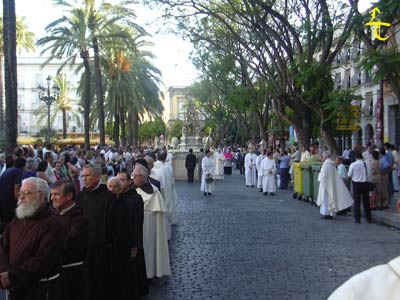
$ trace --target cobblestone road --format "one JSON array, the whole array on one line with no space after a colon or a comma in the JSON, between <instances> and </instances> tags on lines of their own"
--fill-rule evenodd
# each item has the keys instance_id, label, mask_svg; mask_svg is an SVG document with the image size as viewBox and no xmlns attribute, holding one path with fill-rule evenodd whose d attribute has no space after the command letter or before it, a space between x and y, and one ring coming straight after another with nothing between
<instances>
[{"instance_id":1,"label":"cobblestone road","mask_svg":"<svg viewBox=\"0 0 400 300\"><path fill-rule=\"evenodd\" d=\"M341 216L332 221L319 219L319 210L304 202L299 202L291 197L292 193L278 191L277 196L264 196L254 188L246 188L242 177L236 173L221 182L216 182L214 195L205 197L199 192L199 182L191 185L184 182L177 182L177 190L179 197L178 211L179 223L173 230L173 235L170 245L171 263L173 276L153 281L151 285L151 294L146 298L150 300L229 299L275 299L279 300L292 299L325 299L338 286L352 275L372 266L383 263L400 254L399 231L383 226L372 224L355 224L352 216Z\"/></svg>"},{"instance_id":2,"label":"cobblestone road","mask_svg":"<svg viewBox=\"0 0 400 300\"><path fill-rule=\"evenodd\" d=\"M339 217L334 220L319 220L319 209L293 199L290 191L278 192L276 196L264 196L254 188L246 188L240 175L235 173L221 182L216 182L214 195L205 197L199 192L199 183L190 185L185 182L177 182L177 190L179 197L178 212L179 224L173 228L173 236L170 242L170 251L173 276L156 280L151 283L148 300L191 300L223 299L242 300L272 299L281 300L325 299L333 290L352 275L372 266L383 263L400 254L400 232L384 226L363 223L358 225L353 222L352 215ZM0 291L0 299L4 298L4 293Z\"/></svg>"}]
</instances>

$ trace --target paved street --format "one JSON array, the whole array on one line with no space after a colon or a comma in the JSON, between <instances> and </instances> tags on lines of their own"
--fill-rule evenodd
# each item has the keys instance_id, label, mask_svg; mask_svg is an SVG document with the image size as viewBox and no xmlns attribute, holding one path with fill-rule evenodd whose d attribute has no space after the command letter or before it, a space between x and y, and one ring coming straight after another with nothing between
<instances>
[{"instance_id":1,"label":"paved street","mask_svg":"<svg viewBox=\"0 0 400 300\"><path fill-rule=\"evenodd\" d=\"M254 188L246 188L240 175L235 173L221 182L216 182L215 195L204 197L199 190L199 183L190 185L185 182L177 182L177 189L179 197L179 224L174 228L170 248L173 277L153 281L148 300L229 299L297 299L325 299L339 285L352 275L377 264L383 263L400 254L399 231L387 227L374 224L355 224L351 215L338 217L334 220L320 220L318 209L304 202L299 202L291 197L292 193L278 191L277 196L264 196Z\"/></svg>"},{"instance_id":2,"label":"paved street","mask_svg":"<svg viewBox=\"0 0 400 300\"><path fill-rule=\"evenodd\" d=\"M151 284L148 300L185 300L196 299L200 300L213 299L218 300L229 299L238 300L247 299L251 300L324 299L339 285L353 274L377 264L383 263L400 254L399 231L383 226L363 223L360 225L354 224L352 215L339 217L334 220L319 220L319 210L307 203L294 200L290 191L278 191L277 196L264 196L254 188L246 188L240 175L235 173L221 182L216 182L214 195L204 197L200 192L199 183L191 184L177 181L179 224L173 228L173 236L170 242L170 251L173 276L155 280ZM0 292L0 300L5 295Z\"/></svg>"}]
</instances>

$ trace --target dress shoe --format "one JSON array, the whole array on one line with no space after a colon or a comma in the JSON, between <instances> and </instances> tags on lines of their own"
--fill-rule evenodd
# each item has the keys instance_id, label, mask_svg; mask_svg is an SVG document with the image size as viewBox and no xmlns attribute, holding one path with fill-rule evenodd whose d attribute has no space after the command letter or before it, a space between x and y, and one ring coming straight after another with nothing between
<instances>
[{"instance_id":1,"label":"dress shoe","mask_svg":"<svg viewBox=\"0 0 400 300\"><path fill-rule=\"evenodd\" d=\"M208 195L212 195L209 191Z\"/></svg>"},{"instance_id":2,"label":"dress shoe","mask_svg":"<svg viewBox=\"0 0 400 300\"><path fill-rule=\"evenodd\" d=\"M261 188L260 187L259 192L263 192L263 189Z\"/></svg>"},{"instance_id":3,"label":"dress shoe","mask_svg":"<svg viewBox=\"0 0 400 300\"><path fill-rule=\"evenodd\" d=\"M328 215L323 215L322 214L321 219L327 220L331 220L334 218L332 216Z\"/></svg>"},{"instance_id":4,"label":"dress shoe","mask_svg":"<svg viewBox=\"0 0 400 300\"><path fill-rule=\"evenodd\" d=\"M268 192L264 192L263 195L268 195Z\"/></svg>"},{"instance_id":5,"label":"dress shoe","mask_svg":"<svg viewBox=\"0 0 400 300\"><path fill-rule=\"evenodd\" d=\"M275 196L275 193L270 193L271 196Z\"/></svg>"},{"instance_id":6,"label":"dress shoe","mask_svg":"<svg viewBox=\"0 0 400 300\"><path fill-rule=\"evenodd\" d=\"M203 195L206 196L207 194L205 191Z\"/></svg>"}]
</instances>

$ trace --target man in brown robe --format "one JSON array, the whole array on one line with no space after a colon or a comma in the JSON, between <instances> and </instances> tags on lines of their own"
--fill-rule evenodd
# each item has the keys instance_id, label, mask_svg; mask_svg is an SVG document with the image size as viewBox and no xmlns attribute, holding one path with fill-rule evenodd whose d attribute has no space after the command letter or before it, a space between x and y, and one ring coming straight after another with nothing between
<instances>
[{"instance_id":1,"label":"man in brown robe","mask_svg":"<svg viewBox=\"0 0 400 300\"><path fill-rule=\"evenodd\" d=\"M18 206L16 210L16 216L6 227L0 242L0 281L3 289L8 289L10 300L58 300L63 298L59 286L60 271L64 244L64 228L57 218L47 209L48 184L43 179L32 177L23 181L18 196Z\"/></svg>"},{"instance_id":2,"label":"man in brown robe","mask_svg":"<svg viewBox=\"0 0 400 300\"><path fill-rule=\"evenodd\" d=\"M111 205L115 197L111 192L109 192L106 185L100 182L102 171L99 165L90 164L83 167L82 174L82 178L84 186L83 190L78 195L77 200L77 204L82 207L85 214L88 220L88 234L87 255L84 263L85 275L87 287L88 300L103 300L114 299L113 294L114 288L110 283L110 279L112 275L112 229L111 225L112 209Z\"/></svg>"},{"instance_id":3,"label":"man in brown robe","mask_svg":"<svg viewBox=\"0 0 400 300\"><path fill-rule=\"evenodd\" d=\"M51 187L51 198L54 213L58 216L65 229L65 233L64 250L61 273L61 279L63 294L65 300L83 300L85 297L85 283L83 269L83 261L86 256L87 247L88 229L87 219L81 208L75 204L75 188L74 184L66 180L58 180Z\"/></svg>"}]
</instances>

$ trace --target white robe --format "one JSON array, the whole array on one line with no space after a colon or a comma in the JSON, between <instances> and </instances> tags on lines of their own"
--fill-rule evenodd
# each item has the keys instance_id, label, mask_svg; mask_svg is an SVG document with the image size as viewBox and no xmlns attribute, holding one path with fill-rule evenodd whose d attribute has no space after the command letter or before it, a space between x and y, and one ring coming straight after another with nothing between
<instances>
[{"instance_id":1,"label":"white robe","mask_svg":"<svg viewBox=\"0 0 400 300\"><path fill-rule=\"evenodd\" d=\"M201 191L209 193L212 193L214 189L214 182L210 183L206 183L206 178L208 174L213 174L214 172L214 162L213 157L209 157L205 156L203 159L201 164L202 168L201 188Z\"/></svg>"},{"instance_id":2,"label":"white robe","mask_svg":"<svg viewBox=\"0 0 400 300\"><path fill-rule=\"evenodd\" d=\"M167 235L167 230L164 219L164 215L168 213L167 208L160 192L153 184L152 186L154 191L152 194L148 194L138 187L136 192L143 198L144 204L143 242L143 246L145 255L145 261L147 274L147 278L159 277L171 275L169 253Z\"/></svg>"},{"instance_id":3,"label":"white robe","mask_svg":"<svg viewBox=\"0 0 400 300\"><path fill-rule=\"evenodd\" d=\"M265 156L261 154L257 156L256 161L257 179L257 188L262 188L263 184L263 177L260 173L261 163Z\"/></svg>"},{"instance_id":4,"label":"white robe","mask_svg":"<svg viewBox=\"0 0 400 300\"><path fill-rule=\"evenodd\" d=\"M262 160L260 168L260 173L263 179L263 183L262 185L264 194L266 192L275 193L276 191L276 184L275 177L277 169L276 168L276 164L274 159L270 159L266 157Z\"/></svg>"},{"instance_id":5,"label":"white robe","mask_svg":"<svg viewBox=\"0 0 400 300\"><path fill-rule=\"evenodd\" d=\"M257 182L256 173L256 161L257 155L254 153L247 153L245 157L244 165L245 169L245 174L246 186L255 186Z\"/></svg>"},{"instance_id":6,"label":"white robe","mask_svg":"<svg viewBox=\"0 0 400 300\"><path fill-rule=\"evenodd\" d=\"M326 159L321 168L320 172L318 176L318 180L320 183L317 201L317 205L320 206L320 211L322 215L332 215L332 214L345 209L353 205L353 199L343 181L341 177L339 176L335 167L335 162L330 159Z\"/></svg>"},{"instance_id":7,"label":"white robe","mask_svg":"<svg viewBox=\"0 0 400 300\"><path fill-rule=\"evenodd\" d=\"M176 224L176 214L177 196L174 185L172 170L168 163L164 163L160 161L155 161L153 169L152 167L152 172L155 176L160 182L160 187L163 197L166 202L169 214L168 227L168 240L171 236L171 231L170 224Z\"/></svg>"},{"instance_id":8,"label":"white robe","mask_svg":"<svg viewBox=\"0 0 400 300\"><path fill-rule=\"evenodd\" d=\"M353 276L333 292L327 300L360 300L358 299L367 300L395 300L399 299L400 291L400 256L385 264L376 266Z\"/></svg>"},{"instance_id":9,"label":"white robe","mask_svg":"<svg viewBox=\"0 0 400 300\"><path fill-rule=\"evenodd\" d=\"M218 180L223 180L224 178L224 164L225 158L223 154L218 152L219 151L215 151L213 154L214 164L214 170L213 179Z\"/></svg>"}]
</instances>

